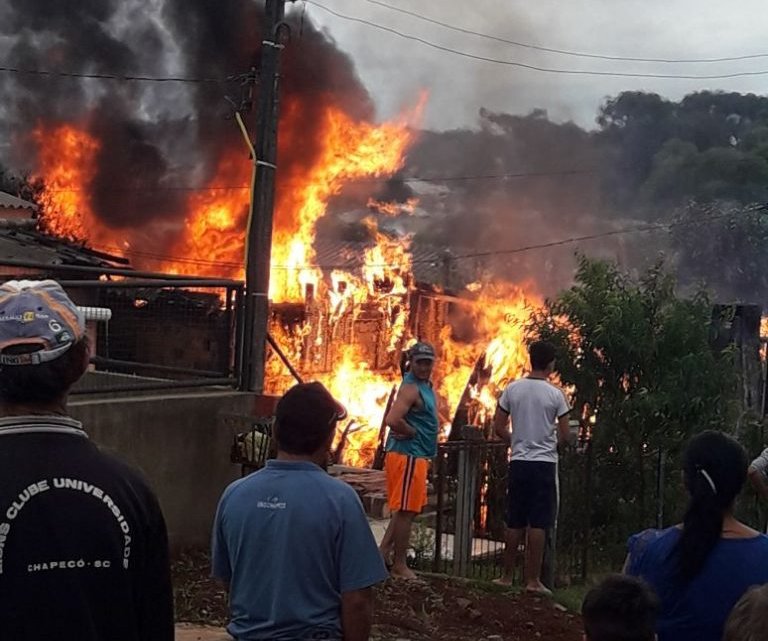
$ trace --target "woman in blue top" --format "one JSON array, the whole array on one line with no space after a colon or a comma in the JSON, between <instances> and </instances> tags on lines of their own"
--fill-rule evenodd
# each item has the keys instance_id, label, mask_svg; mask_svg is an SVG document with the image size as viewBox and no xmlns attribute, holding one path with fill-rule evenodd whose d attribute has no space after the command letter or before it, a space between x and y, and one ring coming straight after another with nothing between
<instances>
[{"instance_id":1,"label":"woman in blue top","mask_svg":"<svg viewBox=\"0 0 768 641\"><path fill-rule=\"evenodd\" d=\"M654 588L661 602L661 611L657 623L658 641L720 641L729 612L746 590L752 585L768 583L768 538L735 519L733 515L733 504L746 479L748 461L744 449L733 439L720 432L706 431L691 439L683 456L683 478L690 497L683 524L664 530L648 530L630 537L628 545L629 554L625 568L627 573L642 578Z\"/></svg>"}]
</instances>

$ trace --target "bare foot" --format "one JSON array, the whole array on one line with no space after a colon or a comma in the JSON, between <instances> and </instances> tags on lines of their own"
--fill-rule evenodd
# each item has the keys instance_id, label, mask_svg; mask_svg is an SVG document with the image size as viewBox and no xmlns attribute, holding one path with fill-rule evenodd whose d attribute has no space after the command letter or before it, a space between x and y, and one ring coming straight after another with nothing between
<instances>
[{"instance_id":1,"label":"bare foot","mask_svg":"<svg viewBox=\"0 0 768 641\"><path fill-rule=\"evenodd\" d=\"M410 568L406 567L397 566L393 566L390 571L390 576L395 579L398 579L411 581L418 580L417 576Z\"/></svg>"},{"instance_id":2,"label":"bare foot","mask_svg":"<svg viewBox=\"0 0 768 641\"><path fill-rule=\"evenodd\" d=\"M513 577L503 576L504 577L494 579L492 582L493 584L506 587L511 587L513 584Z\"/></svg>"},{"instance_id":3,"label":"bare foot","mask_svg":"<svg viewBox=\"0 0 768 641\"><path fill-rule=\"evenodd\" d=\"M393 563L392 552L392 548L386 549L380 547L379 550L382 557L387 568L391 569Z\"/></svg>"},{"instance_id":4,"label":"bare foot","mask_svg":"<svg viewBox=\"0 0 768 641\"><path fill-rule=\"evenodd\" d=\"M527 583L525 590L527 593L550 597L552 596L552 591L545 586L539 581Z\"/></svg>"}]
</instances>

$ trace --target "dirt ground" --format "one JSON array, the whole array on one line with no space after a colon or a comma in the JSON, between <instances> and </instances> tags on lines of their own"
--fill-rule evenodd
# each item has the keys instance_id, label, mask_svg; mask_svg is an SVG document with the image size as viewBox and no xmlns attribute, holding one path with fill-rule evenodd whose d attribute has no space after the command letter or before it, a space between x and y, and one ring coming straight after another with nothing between
<instances>
[{"instance_id":1,"label":"dirt ground","mask_svg":"<svg viewBox=\"0 0 768 641\"><path fill-rule=\"evenodd\" d=\"M465 581L436 576L426 576L423 583L416 584L399 581L389 581L376 589L373 641L524 641L541 639L549 641L581 641L581 618L551 600L504 591L490 584ZM173 568L177 621L221 628L226 622L226 595L209 576L208 558L202 554L185 554L175 562ZM195 636L189 631L191 641Z\"/></svg>"}]
</instances>

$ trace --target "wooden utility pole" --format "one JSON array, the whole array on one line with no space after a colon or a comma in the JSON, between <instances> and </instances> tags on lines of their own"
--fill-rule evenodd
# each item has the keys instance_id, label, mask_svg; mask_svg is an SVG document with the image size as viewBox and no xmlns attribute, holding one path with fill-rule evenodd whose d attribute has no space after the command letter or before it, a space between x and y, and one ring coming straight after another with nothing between
<instances>
[{"instance_id":1,"label":"wooden utility pole","mask_svg":"<svg viewBox=\"0 0 768 641\"><path fill-rule=\"evenodd\" d=\"M265 19L260 67L260 92L258 106L257 136L254 145L256 156L247 236L246 263L246 293L243 389L263 393L268 328L270 268L276 171L279 109L279 82L280 56L287 34L288 27L284 22L285 0L265 0Z\"/></svg>"}]
</instances>

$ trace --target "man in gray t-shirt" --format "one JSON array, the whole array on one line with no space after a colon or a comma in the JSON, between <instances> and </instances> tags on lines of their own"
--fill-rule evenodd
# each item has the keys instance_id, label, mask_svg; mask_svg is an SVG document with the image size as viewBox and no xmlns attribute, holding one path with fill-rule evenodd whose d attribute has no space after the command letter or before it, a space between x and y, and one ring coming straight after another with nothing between
<instances>
[{"instance_id":1,"label":"man in gray t-shirt","mask_svg":"<svg viewBox=\"0 0 768 641\"><path fill-rule=\"evenodd\" d=\"M518 547L526 539L527 561L525 565L525 591L543 594L551 593L541 582L541 571L547 530L554 526L557 508L557 445L569 439L568 415L570 408L562 391L547 381L554 371L555 349L549 342L539 341L530 345L531 372L529 376L511 383L500 396L494 420L494 431L500 438L511 442L512 452L508 471L505 574L497 583L508 586L512 583ZM511 420L511 435L507 425Z\"/></svg>"},{"instance_id":2,"label":"man in gray t-shirt","mask_svg":"<svg viewBox=\"0 0 768 641\"><path fill-rule=\"evenodd\" d=\"M337 423L346 413L319 382L293 386L279 402L276 411L275 437L278 445L278 459L268 462L265 468L231 484L221 498L214 523L212 551L213 574L229 587L231 620L227 631L239 641L279 641L319 639L353 641L368 641L372 616L372 586L389 577L357 494L348 485L329 476L321 466L326 461Z\"/></svg>"}]
</instances>

